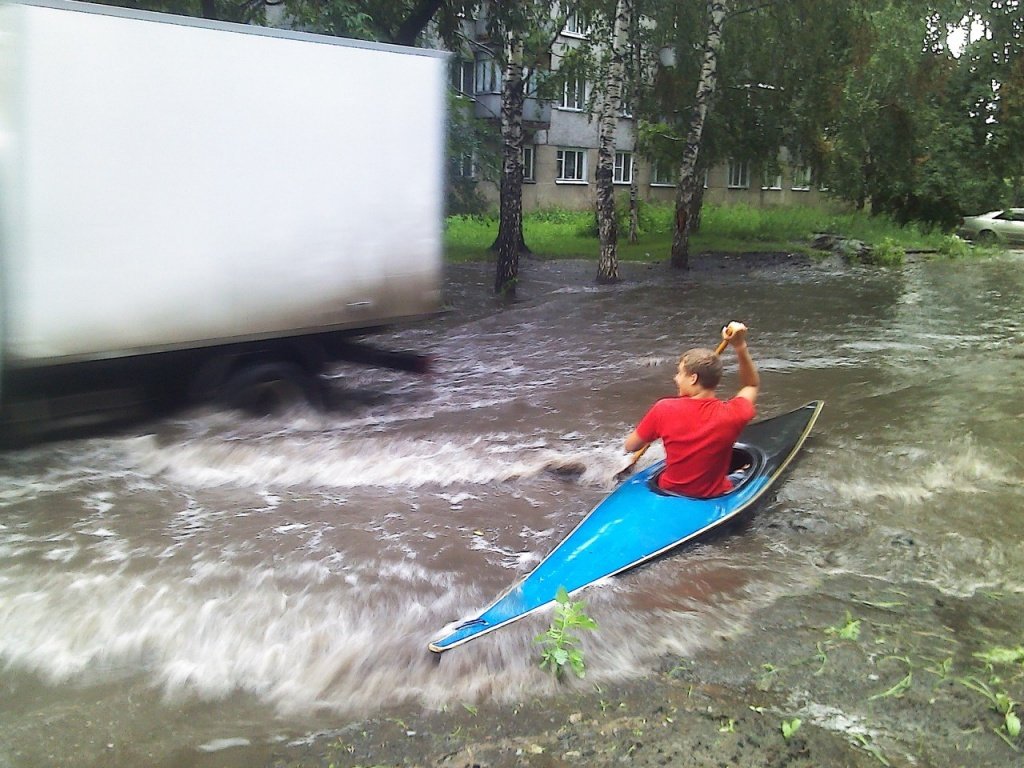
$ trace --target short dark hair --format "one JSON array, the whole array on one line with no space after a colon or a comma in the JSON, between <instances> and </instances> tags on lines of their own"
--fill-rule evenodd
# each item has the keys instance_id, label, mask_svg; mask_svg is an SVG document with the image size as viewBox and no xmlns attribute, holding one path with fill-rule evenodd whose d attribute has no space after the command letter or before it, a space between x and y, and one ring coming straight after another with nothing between
<instances>
[{"instance_id":1,"label":"short dark hair","mask_svg":"<svg viewBox=\"0 0 1024 768\"><path fill-rule=\"evenodd\" d=\"M723 364L721 358L710 349L702 348L694 348L684 353L679 360L688 374L696 374L698 383L702 387L706 389L716 389L721 380L723 372Z\"/></svg>"}]
</instances>

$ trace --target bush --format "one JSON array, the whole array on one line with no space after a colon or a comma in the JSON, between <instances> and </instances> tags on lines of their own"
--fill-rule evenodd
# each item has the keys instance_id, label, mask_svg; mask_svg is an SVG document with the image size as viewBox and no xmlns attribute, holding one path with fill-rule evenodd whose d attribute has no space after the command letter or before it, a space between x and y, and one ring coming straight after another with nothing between
<instances>
[{"instance_id":1,"label":"bush","mask_svg":"<svg viewBox=\"0 0 1024 768\"><path fill-rule=\"evenodd\" d=\"M939 245L939 253L944 256L951 259L959 259L968 257L971 253L971 247L966 241L955 235L944 236Z\"/></svg>"},{"instance_id":2,"label":"bush","mask_svg":"<svg viewBox=\"0 0 1024 768\"><path fill-rule=\"evenodd\" d=\"M864 258L864 262L880 266L898 266L902 264L905 258L905 250L903 246L898 243L892 238L886 236L881 243L868 252Z\"/></svg>"},{"instance_id":3,"label":"bush","mask_svg":"<svg viewBox=\"0 0 1024 768\"><path fill-rule=\"evenodd\" d=\"M670 204L652 204L639 199L637 206L638 235L670 232L674 217L674 207ZM617 196L616 202L616 220L620 239L628 237L630 225L630 203L628 193ZM596 211L585 221L580 223L579 228L574 232L577 236L599 238L598 218Z\"/></svg>"}]
</instances>

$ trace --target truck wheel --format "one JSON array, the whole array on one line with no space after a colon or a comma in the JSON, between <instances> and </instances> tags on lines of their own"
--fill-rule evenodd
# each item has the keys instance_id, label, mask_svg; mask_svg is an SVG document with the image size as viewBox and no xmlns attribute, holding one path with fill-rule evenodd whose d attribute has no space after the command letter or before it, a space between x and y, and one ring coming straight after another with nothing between
<instances>
[{"instance_id":1,"label":"truck wheel","mask_svg":"<svg viewBox=\"0 0 1024 768\"><path fill-rule=\"evenodd\" d=\"M300 403L307 403L317 409L323 408L323 387L319 377L310 374L294 363L281 361L257 363L246 367L232 374L221 386L219 400L223 405L254 415L263 416L281 412Z\"/></svg>"},{"instance_id":2,"label":"truck wheel","mask_svg":"<svg viewBox=\"0 0 1024 768\"><path fill-rule=\"evenodd\" d=\"M996 242L996 236L994 232L990 230L983 230L978 233L977 239L980 245L990 245Z\"/></svg>"}]
</instances>

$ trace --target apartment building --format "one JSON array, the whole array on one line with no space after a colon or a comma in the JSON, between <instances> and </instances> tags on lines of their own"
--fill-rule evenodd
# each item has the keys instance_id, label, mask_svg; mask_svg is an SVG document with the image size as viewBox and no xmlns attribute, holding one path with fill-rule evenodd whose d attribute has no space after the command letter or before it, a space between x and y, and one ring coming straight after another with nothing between
<instances>
[{"instance_id":1,"label":"apartment building","mask_svg":"<svg viewBox=\"0 0 1024 768\"><path fill-rule=\"evenodd\" d=\"M538 99L536 91L529 89L524 108L524 210L552 208L585 209L594 206L596 198L595 174L599 133L598 115L591 112L593 84L579 78L566 81L560 95L552 100ZM817 203L823 191L812 185L810 169L792 162L784 150L780 154L780 173L754 179L751 164L739 157L710 169L705 176L705 202L762 206ZM484 21L467 21L465 27L466 46L452 60L451 85L460 98L470 102L476 119L493 122L495 133L500 114L501 70L494 60ZM670 202L674 200L678 168L661 166L635 152L636 118L627 110L618 118L615 136L614 184L627 195L635 172L640 199L651 202ZM464 157L452 162L451 173L475 184L479 194L489 202L498 202L498 187L494 173L484 173L478 158ZM567 52L587 38L587 29L578 16L570 17L552 49L551 68L556 71Z\"/></svg>"}]
</instances>

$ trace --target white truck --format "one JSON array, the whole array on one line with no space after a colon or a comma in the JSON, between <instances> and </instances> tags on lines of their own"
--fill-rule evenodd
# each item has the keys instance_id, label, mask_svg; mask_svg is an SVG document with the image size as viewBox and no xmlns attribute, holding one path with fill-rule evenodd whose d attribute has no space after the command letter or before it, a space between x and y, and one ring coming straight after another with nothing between
<instances>
[{"instance_id":1,"label":"white truck","mask_svg":"<svg viewBox=\"0 0 1024 768\"><path fill-rule=\"evenodd\" d=\"M169 400L183 394L251 404L265 386L283 382L316 399L318 377L331 360L345 359L415 369L421 356L377 353L353 340L377 328L430 315L440 309L445 115L446 53L56 0L0 3L0 431L80 413L86 418L136 402Z\"/></svg>"}]
</instances>

